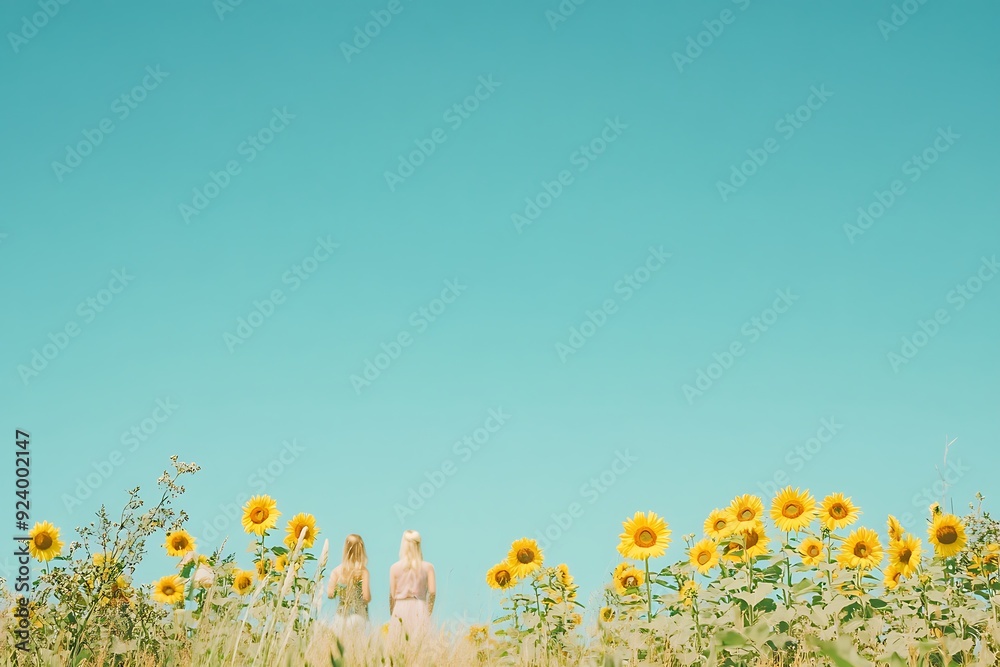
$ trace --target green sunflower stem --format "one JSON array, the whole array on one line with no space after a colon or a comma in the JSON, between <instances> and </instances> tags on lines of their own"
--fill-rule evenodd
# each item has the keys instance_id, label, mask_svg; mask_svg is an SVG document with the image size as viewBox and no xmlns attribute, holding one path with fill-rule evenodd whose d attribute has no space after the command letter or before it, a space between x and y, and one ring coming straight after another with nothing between
<instances>
[{"instance_id":1,"label":"green sunflower stem","mask_svg":"<svg viewBox=\"0 0 1000 667\"><path fill-rule=\"evenodd\" d=\"M653 619L652 602L649 563L649 559L648 557L644 559L645 567L645 573L647 593L648 611L647 619L650 623Z\"/></svg>"},{"instance_id":2,"label":"green sunflower stem","mask_svg":"<svg viewBox=\"0 0 1000 667\"><path fill-rule=\"evenodd\" d=\"M791 566L790 562L789 549L790 533L786 532L784 551L786 575L786 583L787 587L784 592L784 597L786 608L790 608L791 604L790 595L790 591L792 583Z\"/></svg>"}]
</instances>

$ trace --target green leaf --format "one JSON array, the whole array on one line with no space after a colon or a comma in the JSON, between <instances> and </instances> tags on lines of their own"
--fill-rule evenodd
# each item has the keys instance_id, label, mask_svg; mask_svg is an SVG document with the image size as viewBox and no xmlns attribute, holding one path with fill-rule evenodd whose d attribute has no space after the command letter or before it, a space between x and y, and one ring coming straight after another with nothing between
<instances>
[{"instance_id":1,"label":"green leaf","mask_svg":"<svg viewBox=\"0 0 1000 667\"><path fill-rule=\"evenodd\" d=\"M734 630L727 630L717 634L716 637L718 644L724 647L740 647L748 645L748 639L742 634Z\"/></svg>"},{"instance_id":2,"label":"green leaf","mask_svg":"<svg viewBox=\"0 0 1000 667\"><path fill-rule=\"evenodd\" d=\"M834 641L826 641L813 637L809 637L809 641L820 653L831 661L835 667L874 667L872 663L859 655L847 637L841 637Z\"/></svg>"}]
</instances>

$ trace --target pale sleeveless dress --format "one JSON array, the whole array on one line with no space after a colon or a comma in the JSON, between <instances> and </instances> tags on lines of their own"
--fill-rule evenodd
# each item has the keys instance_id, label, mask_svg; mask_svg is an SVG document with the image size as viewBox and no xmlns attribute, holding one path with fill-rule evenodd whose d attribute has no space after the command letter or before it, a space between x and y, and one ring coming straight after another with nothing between
<instances>
[{"instance_id":1,"label":"pale sleeveless dress","mask_svg":"<svg viewBox=\"0 0 1000 667\"><path fill-rule=\"evenodd\" d=\"M426 629L429 624L430 617L427 600L428 594L428 577L426 567L422 564L415 570L402 570L397 577L395 599L392 615L396 622L391 625L398 626L408 635L416 634Z\"/></svg>"},{"instance_id":2,"label":"pale sleeveless dress","mask_svg":"<svg viewBox=\"0 0 1000 667\"><path fill-rule=\"evenodd\" d=\"M336 583L336 597L338 601L338 605L332 624L333 629L339 634L346 633L351 633L363 630L368 620L368 607L363 598L362 582L358 580L352 584Z\"/></svg>"}]
</instances>

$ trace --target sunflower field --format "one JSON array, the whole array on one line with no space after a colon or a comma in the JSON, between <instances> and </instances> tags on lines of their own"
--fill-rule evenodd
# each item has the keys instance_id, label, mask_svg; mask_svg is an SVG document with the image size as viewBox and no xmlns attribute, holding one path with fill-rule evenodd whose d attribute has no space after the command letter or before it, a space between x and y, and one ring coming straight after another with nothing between
<instances>
[{"instance_id":1,"label":"sunflower field","mask_svg":"<svg viewBox=\"0 0 1000 667\"><path fill-rule=\"evenodd\" d=\"M709 513L700 532L683 536L686 558L671 564L661 564L673 534L667 522L655 512L638 512L623 522L616 549L621 558L603 589L582 595L567 564L547 565L536 541L517 538L501 561L486 571L486 583L502 595L491 624L437 630L418 637L390 631L388 625L351 636L340 636L318 619L329 549L312 514L298 513L284 519L275 499L256 495L243 506L242 524L253 566L243 570L224 544L205 552L185 529L186 513L173 507L184 491L183 480L200 468L172 457L172 467L159 478L152 505L134 488L120 514L110 515L105 508L67 544L59 527L41 521L28 533L27 548L37 567L29 598L14 596L4 584L3 665L553 665L790 666L997 666L1000 662L1000 526L983 508L981 495L962 517L930 506L924 534L911 534L891 515L875 529L858 525L861 511L850 498L836 492L819 501L808 491L788 487L769 500L746 494ZM176 559L176 569L148 582L133 581L135 570L150 546Z\"/></svg>"}]
</instances>

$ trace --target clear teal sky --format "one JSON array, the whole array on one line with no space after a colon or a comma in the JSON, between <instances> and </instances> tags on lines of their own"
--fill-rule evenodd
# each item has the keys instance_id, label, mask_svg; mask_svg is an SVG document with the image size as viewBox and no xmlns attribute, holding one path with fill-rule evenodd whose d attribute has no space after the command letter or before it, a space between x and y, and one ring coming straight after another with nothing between
<instances>
[{"instance_id":1,"label":"clear teal sky","mask_svg":"<svg viewBox=\"0 0 1000 667\"><path fill-rule=\"evenodd\" d=\"M239 494L266 490L286 515L312 511L338 554L346 533L361 532L371 550L375 618L386 617L387 574L404 527L424 533L426 557L437 565L442 612L485 619L495 605L482 577L515 538L543 531L577 502L571 526L547 547L548 560L568 563L587 593L597 590L613 565L621 519L640 509L662 513L676 532L668 558L680 558L679 539L738 492L759 492L778 474L821 495L844 490L862 506L867 524L884 531L885 512L922 514L948 436L960 471L951 491L960 510L978 489L992 495L998 466L999 284L988 261L1000 251L997 198L997 5L930 1L891 31L892 2L795 3L584 3L562 22L546 15L558 2L484 3L363 3L243 3L223 15L206 0L165 5L68 3L46 20L35 2L5 3L0 68L4 104L0 260L3 425L33 433L32 515L70 529L104 502L120 507L126 486L150 486L172 453L203 465L184 502L197 536ZM70 508L65 499L95 467L113 470L90 497ZM272 315L241 339L237 320L274 295ZM399 517L412 487L445 479L413 516ZM344 49L373 15L390 20L363 49ZM26 371L51 336L65 345L36 376ZM136 579L150 581L170 565L158 552ZM271 482L254 476L295 440ZM901 342L937 317L917 349ZM142 441L121 435L152 417ZM422 145L415 170L399 163Z\"/></svg>"}]
</instances>

